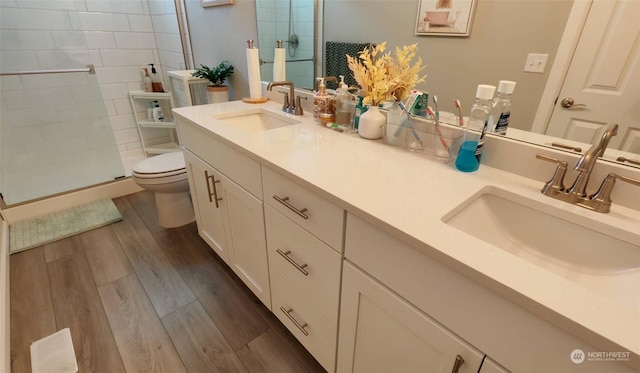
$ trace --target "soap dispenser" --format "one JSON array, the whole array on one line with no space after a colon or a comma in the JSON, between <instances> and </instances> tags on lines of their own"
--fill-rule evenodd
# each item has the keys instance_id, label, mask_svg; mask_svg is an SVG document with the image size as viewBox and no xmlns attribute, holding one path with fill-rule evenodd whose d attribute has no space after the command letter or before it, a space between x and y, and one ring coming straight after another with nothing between
<instances>
[{"instance_id":1,"label":"soap dispenser","mask_svg":"<svg viewBox=\"0 0 640 373\"><path fill-rule=\"evenodd\" d=\"M355 107L353 103L352 96L349 92L349 87L344 81L344 75L340 75L341 82L340 80L339 88L336 92L336 123L340 129L346 132L351 131L353 118Z\"/></svg>"},{"instance_id":2,"label":"soap dispenser","mask_svg":"<svg viewBox=\"0 0 640 373\"><path fill-rule=\"evenodd\" d=\"M325 88L324 78L317 78L318 88L317 92L314 95L314 120L325 125L329 125L335 122L335 110L336 106L334 97L326 92L326 86Z\"/></svg>"}]
</instances>

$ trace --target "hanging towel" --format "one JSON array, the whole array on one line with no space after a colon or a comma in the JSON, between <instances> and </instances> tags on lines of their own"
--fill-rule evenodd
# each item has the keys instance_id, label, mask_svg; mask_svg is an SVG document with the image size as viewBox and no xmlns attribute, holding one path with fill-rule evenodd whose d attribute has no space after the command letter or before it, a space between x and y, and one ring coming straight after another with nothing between
<instances>
[{"instance_id":1,"label":"hanging towel","mask_svg":"<svg viewBox=\"0 0 640 373\"><path fill-rule=\"evenodd\" d=\"M353 77L346 58L347 54L353 57L358 57L359 52L372 44L370 43L352 43L328 41L326 43L325 53L326 75L329 76L335 76L344 75L346 84L350 86L358 85ZM336 89L337 85L332 82L327 82L327 88Z\"/></svg>"}]
</instances>

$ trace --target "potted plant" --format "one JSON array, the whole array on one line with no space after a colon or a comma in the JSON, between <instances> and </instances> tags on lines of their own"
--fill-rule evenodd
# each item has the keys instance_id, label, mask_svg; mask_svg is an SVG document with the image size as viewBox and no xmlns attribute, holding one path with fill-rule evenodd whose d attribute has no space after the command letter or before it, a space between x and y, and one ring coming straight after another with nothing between
<instances>
[{"instance_id":1,"label":"potted plant","mask_svg":"<svg viewBox=\"0 0 640 373\"><path fill-rule=\"evenodd\" d=\"M227 61L224 61L215 67L211 68L205 65L200 65L192 74L192 76L209 80L211 84L207 86L208 96L208 103L224 102L229 101L229 88L223 83L234 73L234 66Z\"/></svg>"}]
</instances>

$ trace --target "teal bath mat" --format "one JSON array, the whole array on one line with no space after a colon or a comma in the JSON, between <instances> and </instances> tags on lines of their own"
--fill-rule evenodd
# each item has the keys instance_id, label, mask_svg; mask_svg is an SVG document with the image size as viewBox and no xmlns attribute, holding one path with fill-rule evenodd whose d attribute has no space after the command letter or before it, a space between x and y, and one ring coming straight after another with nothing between
<instances>
[{"instance_id":1,"label":"teal bath mat","mask_svg":"<svg viewBox=\"0 0 640 373\"><path fill-rule=\"evenodd\" d=\"M9 233L10 253L15 253L65 238L122 220L122 216L111 199L103 199L98 201L56 212L39 217L10 224Z\"/></svg>"}]
</instances>

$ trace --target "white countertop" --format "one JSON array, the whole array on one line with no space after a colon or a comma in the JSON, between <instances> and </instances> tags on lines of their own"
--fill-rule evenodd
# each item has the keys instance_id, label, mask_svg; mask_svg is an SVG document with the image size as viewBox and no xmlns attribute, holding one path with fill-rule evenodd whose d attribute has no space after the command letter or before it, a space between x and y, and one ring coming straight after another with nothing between
<instances>
[{"instance_id":1,"label":"white countertop","mask_svg":"<svg viewBox=\"0 0 640 373\"><path fill-rule=\"evenodd\" d=\"M362 139L356 134L343 134L316 124L308 112L302 117L289 116L304 123L261 132L246 132L215 119L213 115L225 112L254 110L260 108L282 114L281 105L273 102L257 105L236 101L228 103L178 108L173 111L180 118L196 123L233 147L261 163L295 179L299 183L348 211L364 219L498 293L586 341L611 351L630 351L637 358L640 354L640 303L617 302L602 294L578 285L559 275L464 233L442 221L443 216L486 186L495 186L543 203L555 206L636 234L640 228L640 211L614 205L610 214L598 214L542 195L540 182L482 165L477 172L467 174L458 171L450 164L443 164L423 154L418 154L383 144L381 140L374 141Z\"/></svg>"}]
</instances>

